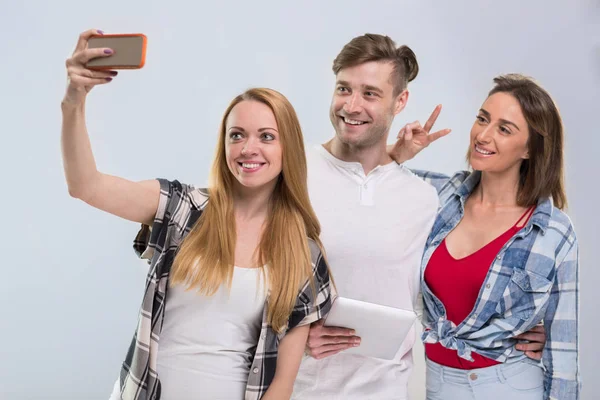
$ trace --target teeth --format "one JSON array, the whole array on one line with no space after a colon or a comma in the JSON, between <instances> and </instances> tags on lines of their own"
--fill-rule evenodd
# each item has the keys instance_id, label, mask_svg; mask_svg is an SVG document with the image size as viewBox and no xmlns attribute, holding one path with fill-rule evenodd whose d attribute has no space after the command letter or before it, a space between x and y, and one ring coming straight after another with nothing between
<instances>
[{"instance_id":1,"label":"teeth","mask_svg":"<svg viewBox=\"0 0 600 400\"><path fill-rule=\"evenodd\" d=\"M250 169L254 169L259 167L260 165L261 164L257 164L253 163L252 164L248 163L242 163L242 166L245 168Z\"/></svg>"},{"instance_id":2,"label":"teeth","mask_svg":"<svg viewBox=\"0 0 600 400\"><path fill-rule=\"evenodd\" d=\"M349 124L354 125L361 125L365 123L365 122L344 118L344 121Z\"/></svg>"},{"instance_id":3,"label":"teeth","mask_svg":"<svg viewBox=\"0 0 600 400\"><path fill-rule=\"evenodd\" d=\"M494 153L492 152L490 152L482 149L477 146L475 146L475 150L479 153L486 155L490 155Z\"/></svg>"}]
</instances>

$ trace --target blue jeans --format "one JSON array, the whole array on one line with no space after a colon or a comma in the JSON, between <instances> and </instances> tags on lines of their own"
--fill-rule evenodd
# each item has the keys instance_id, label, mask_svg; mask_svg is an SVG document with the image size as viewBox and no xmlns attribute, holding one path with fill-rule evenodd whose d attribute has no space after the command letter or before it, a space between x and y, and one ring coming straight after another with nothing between
<instances>
[{"instance_id":1,"label":"blue jeans","mask_svg":"<svg viewBox=\"0 0 600 400\"><path fill-rule=\"evenodd\" d=\"M426 359L426 396L427 400L542 400L544 391L543 382L543 371L541 367L524 362L517 362L513 364L502 364L485 368L469 370L464 370L446 367Z\"/></svg>"}]
</instances>

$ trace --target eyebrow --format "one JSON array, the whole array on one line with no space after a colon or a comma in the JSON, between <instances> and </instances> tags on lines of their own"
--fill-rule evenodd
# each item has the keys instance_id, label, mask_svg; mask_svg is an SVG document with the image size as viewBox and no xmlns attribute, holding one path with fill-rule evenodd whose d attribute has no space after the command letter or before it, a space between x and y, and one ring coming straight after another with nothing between
<instances>
[{"instance_id":1,"label":"eyebrow","mask_svg":"<svg viewBox=\"0 0 600 400\"><path fill-rule=\"evenodd\" d=\"M277 129L270 127L264 127L258 129L258 132L262 132L266 130L272 130L278 133ZM233 129L235 129L239 130L243 132L245 132L244 128L236 126L232 126L234 127L231 127L227 130L229 131Z\"/></svg>"},{"instance_id":2,"label":"eyebrow","mask_svg":"<svg viewBox=\"0 0 600 400\"><path fill-rule=\"evenodd\" d=\"M508 120L500 118L499 121L502 124L511 125L515 127L518 131L520 131L519 127L514 123ZM485 115L486 117L491 118L491 114L487 111L485 109L481 108L479 111Z\"/></svg>"},{"instance_id":3,"label":"eyebrow","mask_svg":"<svg viewBox=\"0 0 600 400\"><path fill-rule=\"evenodd\" d=\"M361 88L368 91L372 91L380 93L383 93L383 90L375 86L371 85L362 85ZM350 86L350 83L346 81L340 80L335 84L345 86Z\"/></svg>"}]
</instances>

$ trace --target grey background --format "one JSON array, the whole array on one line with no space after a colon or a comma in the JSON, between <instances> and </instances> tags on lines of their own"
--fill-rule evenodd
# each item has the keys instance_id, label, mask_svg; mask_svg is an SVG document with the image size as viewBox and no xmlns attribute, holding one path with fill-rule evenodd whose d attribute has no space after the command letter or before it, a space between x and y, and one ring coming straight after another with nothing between
<instances>
[{"instance_id":1,"label":"grey background","mask_svg":"<svg viewBox=\"0 0 600 400\"><path fill-rule=\"evenodd\" d=\"M412 166L450 173L463 167L469 128L496 74L516 71L535 76L554 96L562 112L566 129L567 184L571 216L581 243L581 364L584 380L584 399L594 399L594 382L599 377L593 364L600 355L594 333L598 331L597 291L600 281L594 246L598 243L595 189L598 171L597 150L600 145L596 124L600 101L600 4L597 0L562 2L533 1L413 2L403 1L255 2L129 1L125 2L37 1L12 2L0 0L0 148L2 229L0 235L2 258L0 286L0 399L106 399L135 327L147 265L135 258L130 245L138 226L96 210L68 196L60 159L60 103L65 85L64 63L81 31L94 27L110 32L144 32L149 39L146 67L139 71L124 71L112 84L94 89L88 101L88 126L100 170L132 179L163 177L199 184L205 183L221 114L232 97L250 86L267 86L282 91L297 108L308 144L324 142L333 134L327 114L334 81L330 66L335 55L350 38L368 32L384 33L414 49L422 69L412 85L408 108L395 120L393 135L405 123L426 118L437 103L445 105L437 126L453 128L453 133L411 162ZM423 371L418 369L411 384L416 398L423 398Z\"/></svg>"}]
</instances>

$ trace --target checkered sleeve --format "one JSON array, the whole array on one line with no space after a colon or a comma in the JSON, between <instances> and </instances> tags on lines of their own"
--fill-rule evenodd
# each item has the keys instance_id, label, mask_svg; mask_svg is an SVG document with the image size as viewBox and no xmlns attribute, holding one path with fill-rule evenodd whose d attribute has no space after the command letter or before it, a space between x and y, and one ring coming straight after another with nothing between
<instances>
[{"instance_id":1,"label":"checkered sleeve","mask_svg":"<svg viewBox=\"0 0 600 400\"><path fill-rule=\"evenodd\" d=\"M133 246L135 252L140 258L148 260L150 262L155 252L160 253L165 243L165 237L170 217L176 209L180 207L186 196L189 189L187 185L182 184L178 181L171 181L164 179L158 179L160 187L159 201L156 214L152 226L142 224L134 240Z\"/></svg>"},{"instance_id":2,"label":"checkered sleeve","mask_svg":"<svg viewBox=\"0 0 600 400\"><path fill-rule=\"evenodd\" d=\"M436 189L439 194L444 186L450 179L450 177L444 174L430 171L414 169L410 169L410 171L423 180L431 185Z\"/></svg>"},{"instance_id":3,"label":"checkered sleeve","mask_svg":"<svg viewBox=\"0 0 600 400\"><path fill-rule=\"evenodd\" d=\"M329 313L335 293L330 278L328 264L319 247L314 241L310 240L309 245L311 252L313 268L313 278L315 290L313 290L309 279L304 285L298 297L288 323L288 330L298 326L309 324L323 318Z\"/></svg>"},{"instance_id":4,"label":"checkered sleeve","mask_svg":"<svg viewBox=\"0 0 600 400\"><path fill-rule=\"evenodd\" d=\"M542 361L545 367L545 390L544 399L569 400L575 400L580 398L581 383L579 365L579 321L579 291L578 244L574 239L564 258L558 265L549 303L544 319L544 323L546 328L547 340L545 348L543 352Z\"/></svg>"}]
</instances>

